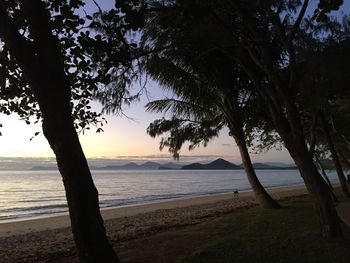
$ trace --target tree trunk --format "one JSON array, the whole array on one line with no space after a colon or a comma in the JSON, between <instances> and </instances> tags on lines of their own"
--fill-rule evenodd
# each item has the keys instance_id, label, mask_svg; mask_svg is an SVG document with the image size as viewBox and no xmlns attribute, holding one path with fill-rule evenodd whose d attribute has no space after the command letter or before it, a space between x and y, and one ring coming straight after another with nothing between
<instances>
[{"instance_id":1,"label":"tree trunk","mask_svg":"<svg viewBox=\"0 0 350 263\"><path fill-rule=\"evenodd\" d=\"M78 136L74 128L69 103L61 101L60 105L65 105L65 107L57 105L56 99L48 98L40 104L52 105L42 109L43 113L43 131L55 154L59 170L63 178L70 215L73 234L80 258L82 262L120 262L114 252L107 239L103 221L99 211L98 192L94 185L86 160L79 141ZM37 93L43 89L48 87L37 87Z\"/></svg>"},{"instance_id":2,"label":"tree trunk","mask_svg":"<svg viewBox=\"0 0 350 263\"><path fill-rule=\"evenodd\" d=\"M259 204L262 208L279 208L281 207L267 192L260 182L256 174L252 164L246 144L245 139L240 136L236 136L237 134L231 131L235 139L237 145L239 149L243 165L249 182L251 186L254 193L255 197Z\"/></svg>"},{"instance_id":3,"label":"tree trunk","mask_svg":"<svg viewBox=\"0 0 350 263\"><path fill-rule=\"evenodd\" d=\"M327 175L323 166L318 157L315 157L315 162L316 160L317 165L319 168L324 179L327 183L332 191L333 189L333 187Z\"/></svg>"},{"instance_id":4,"label":"tree trunk","mask_svg":"<svg viewBox=\"0 0 350 263\"><path fill-rule=\"evenodd\" d=\"M28 22L32 41L30 43L19 34L15 24L5 11L0 7L0 14L3 24L0 24L0 31L5 40L6 45L19 64L39 104L43 120L43 132L55 154L59 170L62 176L67 198L73 234L81 262L97 263L98 262L115 263L120 261L108 241L102 218L100 214L98 199L98 192L95 187L73 123L72 110L70 105L71 93L71 87L64 70L63 60L50 28L48 13L42 1L38 0L22 1L23 13Z\"/></svg>"},{"instance_id":5,"label":"tree trunk","mask_svg":"<svg viewBox=\"0 0 350 263\"><path fill-rule=\"evenodd\" d=\"M335 209L331 192L326 182L322 179L307 150L306 145L303 146L304 142L296 142L292 145L286 145L294 160L304 180L306 186L313 199L316 210L319 216L321 227L322 234L325 238L332 239L337 239L343 237L341 230L337 213Z\"/></svg>"},{"instance_id":6,"label":"tree trunk","mask_svg":"<svg viewBox=\"0 0 350 263\"><path fill-rule=\"evenodd\" d=\"M224 111L228 125L238 147L240 152L241 159L249 182L251 186L257 201L262 208L280 208L280 206L267 192L260 182L256 174L252 164L246 143L241 116L240 114L240 110L235 104L235 103L225 99Z\"/></svg>"},{"instance_id":7,"label":"tree trunk","mask_svg":"<svg viewBox=\"0 0 350 263\"><path fill-rule=\"evenodd\" d=\"M334 190L332 185L322 164L318 158L319 157L315 157L316 163L319 168L321 172L322 176L326 182L332 195L332 197L334 202L337 203L339 202L338 199L334 193Z\"/></svg>"},{"instance_id":8,"label":"tree trunk","mask_svg":"<svg viewBox=\"0 0 350 263\"><path fill-rule=\"evenodd\" d=\"M321 232L326 239L331 240L343 239L343 235L341 229L339 219L333 202L332 195L328 187L327 183L323 180L314 163L311 156L308 151L300 122L299 114L295 106L286 97L286 103L287 117L282 109L274 103L269 103L266 93L262 93L266 100L267 97L267 105L273 122L286 147L298 168L303 179L307 189L311 196L320 222Z\"/></svg>"},{"instance_id":9,"label":"tree trunk","mask_svg":"<svg viewBox=\"0 0 350 263\"><path fill-rule=\"evenodd\" d=\"M332 139L330 133L327 122L326 121L323 113L320 113L320 118L322 126L327 142L329 149L331 153L332 159L339 179L343 194L347 197L350 197L349 188L348 190L347 182L340 163L334 144Z\"/></svg>"},{"instance_id":10,"label":"tree trunk","mask_svg":"<svg viewBox=\"0 0 350 263\"><path fill-rule=\"evenodd\" d=\"M350 169L350 163L349 159L345 158L347 157L345 156L343 151L339 151L339 153L344 162L346 163L347 167L346 171L349 173ZM347 182L349 186L350 184L350 174L347 174Z\"/></svg>"}]
</instances>

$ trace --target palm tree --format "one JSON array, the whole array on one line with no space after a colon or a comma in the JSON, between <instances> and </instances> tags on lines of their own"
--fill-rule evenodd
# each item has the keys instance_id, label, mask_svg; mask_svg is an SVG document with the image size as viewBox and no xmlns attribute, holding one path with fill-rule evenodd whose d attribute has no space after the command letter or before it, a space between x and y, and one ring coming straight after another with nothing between
<instances>
[{"instance_id":1,"label":"palm tree","mask_svg":"<svg viewBox=\"0 0 350 263\"><path fill-rule=\"evenodd\" d=\"M165 113L170 112L172 116L171 120L161 119L154 122L148 127L148 133L154 137L170 131L170 137L161 140L161 148L166 147L177 157L182 145L186 140L191 142L190 149L202 142L206 143L217 134L223 127L227 126L239 149L245 171L256 198L262 208L280 208L279 204L270 196L261 184L257 177L250 158L246 142L242 113L253 97L247 89L246 79L237 77L240 72L239 68L233 68L230 62L216 52L208 53L199 60L189 54L191 49L176 47L163 52L162 57L156 54L149 57L145 66L145 71L159 83L163 88L171 90L179 99L166 99L153 101L145 105L148 111ZM237 75L233 74L236 70Z\"/></svg>"},{"instance_id":2,"label":"palm tree","mask_svg":"<svg viewBox=\"0 0 350 263\"><path fill-rule=\"evenodd\" d=\"M241 68L226 56L222 54L220 47L213 48L212 42L217 42L218 46L227 44L227 39L223 39L220 30L210 24L192 24L187 27L182 26L186 21L186 16L193 13L186 14L174 9L168 9L161 5L162 10L148 14L146 26L143 31L142 42L144 47L152 46L153 49L162 51L155 53L151 53L143 62L143 69L165 89L170 89L180 100L161 100L150 103L146 106L149 111L164 112L170 111L174 117L172 122L158 120L149 127L149 133L155 136L169 131L174 135L167 140L161 140L161 147L168 146L176 156L184 141L188 140L192 142L192 147L202 142L207 143L223 126L227 126L239 149L243 164L251 186L260 205L265 208L276 208L280 207L276 201L271 198L259 181L254 170L249 154L246 142L246 136L244 132L244 121L242 115L249 98L253 98L253 93L249 92L249 82ZM184 120L189 121L181 129L173 124L185 124Z\"/></svg>"}]
</instances>

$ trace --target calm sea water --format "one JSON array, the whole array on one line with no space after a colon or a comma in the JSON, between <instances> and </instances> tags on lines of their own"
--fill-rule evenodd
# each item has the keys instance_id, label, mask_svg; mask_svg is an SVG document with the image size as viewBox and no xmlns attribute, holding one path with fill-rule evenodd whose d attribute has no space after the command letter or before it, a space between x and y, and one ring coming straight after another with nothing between
<instances>
[{"instance_id":1,"label":"calm sea water","mask_svg":"<svg viewBox=\"0 0 350 263\"><path fill-rule=\"evenodd\" d=\"M100 204L102 208L154 202L170 199L183 198L195 196L229 192L233 190L248 191L250 187L243 170L156 170L134 171L122 171L92 171L95 183L99 191L100 197ZM62 182L59 173L55 171L0 171L0 221L44 216L68 211ZM302 184L302 180L297 170L257 170L258 177L265 187L272 187ZM329 172L329 178L336 179L335 172Z\"/></svg>"}]
</instances>

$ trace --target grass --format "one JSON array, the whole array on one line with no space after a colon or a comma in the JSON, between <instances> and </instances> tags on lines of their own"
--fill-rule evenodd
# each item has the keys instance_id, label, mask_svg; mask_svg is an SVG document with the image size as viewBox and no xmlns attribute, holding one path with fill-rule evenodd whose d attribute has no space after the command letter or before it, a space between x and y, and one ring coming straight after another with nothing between
<instances>
[{"instance_id":1,"label":"grass","mask_svg":"<svg viewBox=\"0 0 350 263\"><path fill-rule=\"evenodd\" d=\"M229 224L225 235L221 236L214 241L201 248L191 256L182 261L184 263L212 263L257 262L261 263L268 262L295 263L312 262L337 263L350 262L349 243L329 243L322 239L314 210L310 202L306 201L296 201L285 203L285 208L278 210L255 210L244 213L236 218Z\"/></svg>"}]
</instances>

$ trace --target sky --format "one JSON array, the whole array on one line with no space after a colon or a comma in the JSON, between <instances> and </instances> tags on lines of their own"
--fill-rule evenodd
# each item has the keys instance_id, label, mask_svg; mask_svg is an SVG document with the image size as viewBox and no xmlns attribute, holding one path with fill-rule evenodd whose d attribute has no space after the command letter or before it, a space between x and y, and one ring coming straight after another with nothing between
<instances>
[{"instance_id":1,"label":"sky","mask_svg":"<svg viewBox=\"0 0 350 263\"><path fill-rule=\"evenodd\" d=\"M146 113L143 106L148 102L148 98L153 99L161 98L170 94L160 89L156 84L152 83L148 87L149 95L147 99L144 95L140 101L133 104L128 108L124 108L124 114L127 116L120 116L110 115L106 116L108 124L103 127L104 132L100 133L96 133L94 128L79 135L84 152L88 158L111 158L134 159L172 159L171 154L165 149L161 152L159 149L159 144L160 138L152 138L146 133L146 129L150 122L163 116L159 114ZM41 124L35 124L27 125L16 116L10 116L0 115L0 122L3 126L1 129L2 136L0 136L0 157L52 157L54 156L45 138L42 133L30 140L34 133L41 131ZM232 137L228 136L228 130L224 129L218 138L209 143L207 147L200 147L190 152L184 147L180 154L180 161L188 159L194 160L195 156L200 162L200 159L210 160L221 157L240 164L240 159L238 151ZM257 161L291 162L288 153L285 151L271 151L267 154L253 155L253 159ZM102 107L95 101L94 107L97 111Z\"/></svg>"},{"instance_id":2,"label":"sky","mask_svg":"<svg viewBox=\"0 0 350 263\"><path fill-rule=\"evenodd\" d=\"M172 158L165 148L161 153L159 150L159 138L152 138L146 134L146 129L149 123L162 116L145 112L144 105L149 101L144 95L139 102L134 103L128 108L123 109L126 116L106 116L108 123L104 128L104 133L97 133L92 129L84 134L80 134L80 138L83 149L88 158L96 158L155 159L159 158L172 160ZM10 116L0 115L0 122L3 126L0 130L2 136L0 136L0 157L53 157L54 155L42 133L30 140L34 133L42 130L40 124L34 125L35 124L27 125L15 115ZM190 152L184 147L180 154L180 158L184 158L213 159L221 157L233 162L240 163L239 153L232 137L228 136L228 130L224 129L218 138L209 143L207 147L200 147ZM291 163L292 161L287 151L284 149L281 151L272 150L266 153L260 154L252 154L253 161L266 162L280 162ZM172 95L164 91L154 83L150 83L147 88L150 100ZM99 0L103 9L113 5L114 0ZM86 8L90 11L96 8L90 0ZM102 107L96 102L94 107L98 112ZM347 3L345 7L349 7Z\"/></svg>"}]
</instances>

